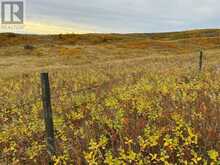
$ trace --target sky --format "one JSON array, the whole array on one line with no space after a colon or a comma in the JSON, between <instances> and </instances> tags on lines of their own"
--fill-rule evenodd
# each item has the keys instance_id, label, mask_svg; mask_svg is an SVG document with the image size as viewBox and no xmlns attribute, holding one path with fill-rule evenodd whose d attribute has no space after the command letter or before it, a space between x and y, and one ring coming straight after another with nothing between
<instances>
[{"instance_id":1,"label":"sky","mask_svg":"<svg viewBox=\"0 0 220 165\"><path fill-rule=\"evenodd\" d=\"M159 32L178 31L194 29L215 28L220 28L220 0L76 0L26 0L26 13L25 11L26 18L24 27L21 31L24 33L37 33L41 34L58 33L135 33L137 32L142 33ZM1 31L8 31L5 29L1 29Z\"/></svg>"}]
</instances>

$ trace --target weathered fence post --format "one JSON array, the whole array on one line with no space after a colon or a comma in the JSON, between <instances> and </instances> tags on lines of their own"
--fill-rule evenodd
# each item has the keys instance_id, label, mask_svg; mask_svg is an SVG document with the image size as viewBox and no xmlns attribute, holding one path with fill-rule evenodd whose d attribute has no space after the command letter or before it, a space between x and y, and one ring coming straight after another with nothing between
<instances>
[{"instance_id":1,"label":"weathered fence post","mask_svg":"<svg viewBox=\"0 0 220 165\"><path fill-rule=\"evenodd\" d=\"M53 120L51 104L50 87L48 73L41 73L41 77L42 95L43 106L44 112L44 116L46 132L47 142L48 152L52 158L53 154L54 156L56 151L55 144L54 131ZM51 160L49 164L53 164Z\"/></svg>"},{"instance_id":2,"label":"weathered fence post","mask_svg":"<svg viewBox=\"0 0 220 165\"><path fill-rule=\"evenodd\" d=\"M201 72L202 71L203 63L203 51L201 49L200 53L199 66L199 71Z\"/></svg>"}]
</instances>

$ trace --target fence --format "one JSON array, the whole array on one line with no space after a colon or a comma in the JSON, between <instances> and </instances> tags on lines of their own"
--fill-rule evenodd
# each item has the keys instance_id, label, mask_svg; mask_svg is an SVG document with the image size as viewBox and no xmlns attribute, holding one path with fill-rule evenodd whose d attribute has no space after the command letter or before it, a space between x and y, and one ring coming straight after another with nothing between
<instances>
[{"instance_id":1,"label":"fence","mask_svg":"<svg viewBox=\"0 0 220 165\"><path fill-rule=\"evenodd\" d=\"M52 111L51 100L53 97L51 97L50 84L49 77L48 73L41 73L41 88L42 98L38 98L37 100L39 101L42 100L44 113L44 118L46 133L47 149L50 156L51 157L55 155L56 153L55 137L54 132L54 128L53 115ZM117 83L121 81L121 79L114 79L110 81L102 84L98 86L94 86L76 91L71 91L65 94L67 95L78 94L83 92L87 92L91 91L92 92L97 90L101 90L104 89L102 88L111 84ZM204 55L203 51L200 51L199 60L199 72L202 72L203 68L203 65ZM141 73L138 75L131 75L137 79L140 78L145 73ZM52 159L51 159L49 163L49 164L53 164ZM34 99L33 102L34 104L36 101L36 99ZM31 100L30 103L28 104L31 104Z\"/></svg>"},{"instance_id":2,"label":"fence","mask_svg":"<svg viewBox=\"0 0 220 165\"><path fill-rule=\"evenodd\" d=\"M41 73L41 77L42 95L42 99L44 112L44 116L46 132L48 153L52 156L55 155L56 151L55 144L54 129L53 122L53 118L51 104L50 86L49 80L48 73ZM199 62L199 72L201 72L203 67L203 51L200 51ZM92 87L85 90L90 90L92 91L97 89L97 85L96 87ZM74 92L76 93L86 91L84 90ZM114 80L112 81L116 81L118 80ZM52 162L53 161L49 162L52 163Z\"/></svg>"}]
</instances>

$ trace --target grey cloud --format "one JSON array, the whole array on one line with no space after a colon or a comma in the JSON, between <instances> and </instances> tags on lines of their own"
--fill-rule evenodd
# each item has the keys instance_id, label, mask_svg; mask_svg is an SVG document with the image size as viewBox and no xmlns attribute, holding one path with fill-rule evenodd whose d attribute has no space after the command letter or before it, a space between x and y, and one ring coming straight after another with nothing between
<instances>
[{"instance_id":1,"label":"grey cloud","mask_svg":"<svg viewBox=\"0 0 220 165\"><path fill-rule=\"evenodd\" d=\"M84 24L90 26L95 26L99 32L144 32L167 31L181 30L193 28L218 28L220 24L218 20L220 12L220 2L217 0L145 0L80 0L76 1L70 0L29 0L27 3L27 15L30 20L34 18L40 21L43 18L57 21L61 20L67 23L71 23Z\"/></svg>"}]
</instances>

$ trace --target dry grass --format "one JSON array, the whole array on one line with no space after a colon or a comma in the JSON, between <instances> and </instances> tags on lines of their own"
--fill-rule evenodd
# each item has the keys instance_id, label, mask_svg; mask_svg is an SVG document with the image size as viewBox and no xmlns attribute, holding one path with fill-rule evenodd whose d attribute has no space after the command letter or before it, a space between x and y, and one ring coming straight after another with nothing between
<instances>
[{"instance_id":1,"label":"dry grass","mask_svg":"<svg viewBox=\"0 0 220 165\"><path fill-rule=\"evenodd\" d=\"M206 52L218 51L220 43L219 30L201 30L197 31L193 31L172 33L150 34L127 34L123 35L111 34L92 34L78 35L74 34L70 35L55 35L45 36L29 35L7 34L0 34L0 58L1 62L0 67L1 67L0 74L4 76L8 73L16 73L43 69L70 67L77 65L83 65L115 61L123 59L126 60L138 58L151 58L163 55L167 56L174 55L178 55L178 56L197 52L201 49L206 50ZM25 50L23 46L27 44L32 45L36 48L32 50Z\"/></svg>"},{"instance_id":2,"label":"dry grass","mask_svg":"<svg viewBox=\"0 0 220 165\"><path fill-rule=\"evenodd\" d=\"M118 162L128 164L141 164L140 160L147 164L182 164L187 162L193 164L217 163L220 159L216 154L220 149L219 97L220 53L219 30L201 30L185 32L156 34L131 34L127 35L111 34L62 35L46 36L28 36L12 34L1 34L0 61L0 103L1 107L0 118L0 164L45 164L48 160L48 155L46 151L41 102L39 72L44 71L50 72L54 118L56 131L57 156L54 160L59 164L83 164L87 163L108 164L117 164ZM198 72L199 49L204 49L204 62L203 73ZM28 50L24 49L25 44L32 44L35 49Z\"/></svg>"}]
</instances>

